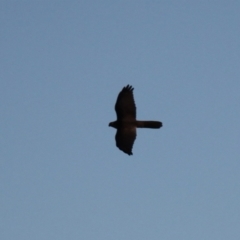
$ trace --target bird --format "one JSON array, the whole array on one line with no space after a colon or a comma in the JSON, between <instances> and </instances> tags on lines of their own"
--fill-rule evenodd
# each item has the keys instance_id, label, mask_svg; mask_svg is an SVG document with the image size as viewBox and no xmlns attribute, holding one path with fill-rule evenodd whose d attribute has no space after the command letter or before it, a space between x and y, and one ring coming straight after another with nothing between
<instances>
[{"instance_id":1,"label":"bird","mask_svg":"<svg viewBox=\"0 0 240 240\"><path fill-rule=\"evenodd\" d=\"M109 123L109 126L117 129L115 137L116 145L120 150L129 155L133 155L132 150L134 142L136 138L136 128L146 128L159 129L163 124L159 121L142 121L136 120L136 107L133 94L134 88L130 85L126 85L128 86L123 87L119 93L115 105L115 109L117 117L117 120Z\"/></svg>"}]
</instances>

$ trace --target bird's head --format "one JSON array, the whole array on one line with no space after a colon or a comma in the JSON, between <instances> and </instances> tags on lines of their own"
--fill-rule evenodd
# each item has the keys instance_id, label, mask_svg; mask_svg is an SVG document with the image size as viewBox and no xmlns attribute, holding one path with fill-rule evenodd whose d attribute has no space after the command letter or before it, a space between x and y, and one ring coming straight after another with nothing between
<instances>
[{"instance_id":1,"label":"bird's head","mask_svg":"<svg viewBox=\"0 0 240 240\"><path fill-rule=\"evenodd\" d=\"M113 121L115 122L110 122L108 126L112 127L117 129L117 121Z\"/></svg>"}]
</instances>

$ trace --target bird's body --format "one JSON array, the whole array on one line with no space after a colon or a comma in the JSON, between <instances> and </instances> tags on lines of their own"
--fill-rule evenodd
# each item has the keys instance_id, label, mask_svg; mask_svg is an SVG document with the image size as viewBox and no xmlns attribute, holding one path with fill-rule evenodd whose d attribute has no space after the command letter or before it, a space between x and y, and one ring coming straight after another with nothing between
<instances>
[{"instance_id":1,"label":"bird's body","mask_svg":"<svg viewBox=\"0 0 240 240\"><path fill-rule=\"evenodd\" d=\"M136 136L136 128L151 128L156 129L161 127L162 123L158 121L140 121L136 120L136 108L133 96L133 92L134 88L130 85L126 85L119 94L115 105L115 109L117 116L117 120L109 123L109 127L110 126L117 129L117 132L115 137L116 141L116 146L121 150L127 154L132 156L132 149Z\"/></svg>"}]
</instances>

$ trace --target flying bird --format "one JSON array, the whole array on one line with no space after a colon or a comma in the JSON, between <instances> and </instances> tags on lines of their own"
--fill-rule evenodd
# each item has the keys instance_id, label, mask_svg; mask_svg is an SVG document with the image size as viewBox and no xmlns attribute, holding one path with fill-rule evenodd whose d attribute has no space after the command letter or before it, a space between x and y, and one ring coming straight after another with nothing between
<instances>
[{"instance_id":1,"label":"flying bird","mask_svg":"<svg viewBox=\"0 0 240 240\"><path fill-rule=\"evenodd\" d=\"M116 146L125 153L129 155L133 155L132 150L134 142L136 138L136 128L148 128L157 129L162 127L162 122L156 121L142 121L136 120L136 108L134 100L133 92L134 88L130 85L123 87L123 88L119 94L115 105L115 109L117 117L117 120L109 123L109 127L110 126L117 129L115 137L116 142Z\"/></svg>"}]
</instances>

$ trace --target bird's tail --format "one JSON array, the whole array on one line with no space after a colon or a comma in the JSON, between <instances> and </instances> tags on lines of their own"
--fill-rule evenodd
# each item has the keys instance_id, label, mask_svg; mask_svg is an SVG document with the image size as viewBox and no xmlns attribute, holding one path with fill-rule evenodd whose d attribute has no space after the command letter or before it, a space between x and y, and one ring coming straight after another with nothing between
<instances>
[{"instance_id":1,"label":"bird's tail","mask_svg":"<svg viewBox=\"0 0 240 240\"><path fill-rule=\"evenodd\" d=\"M137 121L137 127L140 128L150 128L157 129L161 127L162 127L162 122L156 121Z\"/></svg>"}]
</instances>

